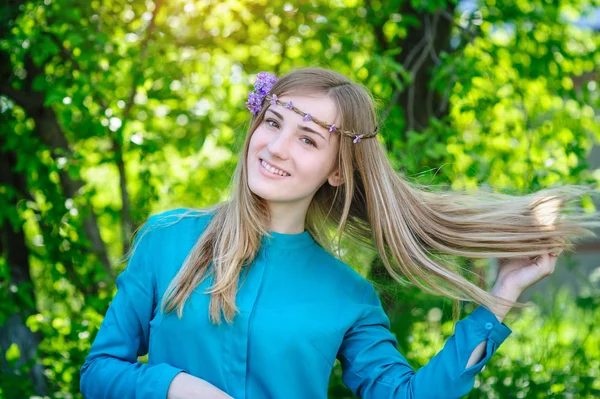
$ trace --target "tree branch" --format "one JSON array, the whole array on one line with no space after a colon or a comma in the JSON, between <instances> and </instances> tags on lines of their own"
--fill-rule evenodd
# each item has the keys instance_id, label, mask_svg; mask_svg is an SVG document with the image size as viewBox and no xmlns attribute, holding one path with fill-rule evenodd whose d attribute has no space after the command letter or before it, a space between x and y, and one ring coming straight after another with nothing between
<instances>
[{"instance_id":1,"label":"tree branch","mask_svg":"<svg viewBox=\"0 0 600 399\"><path fill-rule=\"evenodd\" d=\"M147 56L147 50L150 39L156 23L156 17L162 5L162 0L157 0L148 26L146 29L144 38L140 45L140 54L137 65L133 67L132 72L133 77L128 98L125 105L122 117L122 123L115 135L112 147L115 153L115 158L119 174L119 182L122 204L121 221L123 253L128 252L130 243L129 241L133 228L133 222L130 209L130 200L127 188L127 178L126 169L123 157L123 134L126 124L130 117L138 87L143 76L143 64Z\"/></svg>"},{"instance_id":2,"label":"tree branch","mask_svg":"<svg viewBox=\"0 0 600 399\"><path fill-rule=\"evenodd\" d=\"M375 21L375 16L372 5L371 0L365 0L365 5L367 12L368 19L373 20L373 28L375 36L380 47L382 52L388 50L389 46L387 41L383 32L383 24Z\"/></svg>"}]
</instances>

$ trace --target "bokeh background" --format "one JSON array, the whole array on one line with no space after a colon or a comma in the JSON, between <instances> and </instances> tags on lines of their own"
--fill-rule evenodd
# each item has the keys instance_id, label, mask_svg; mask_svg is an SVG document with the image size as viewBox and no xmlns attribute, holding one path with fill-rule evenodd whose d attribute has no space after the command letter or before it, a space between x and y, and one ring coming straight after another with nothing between
<instances>
[{"instance_id":1,"label":"bokeh background","mask_svg":"<svg viewBox=\"0 0 600 399\"><path fill-rule=\"evenodd\" d=\"M129 249L131 234L150 214L176 207L202 207L224 200L250 116L243 103L258 71L269 71L279 75L297 67L316 66L334 69L367 86L377 98L382 140L397 171L418 183L436 185L441 189L476 190L480 187L521 195L550 186L580 183L600 186L600 2L596 0L507 0L457 1L435 0L268 0L91 0L0 0L0 398L79 398L79 370L115 290L115 277L126 266L119 259ZM469 398L599 398L600 392L600 240L579 242L576 253L560 256L556 273L524 293L521 299L535 304L531 308L511 311L506 322L514 331L478 376ZM440 349L453 330L450 301L389 283L375 253L356 252L349 244L343 259L384 288L380 293L402 353L415 368L422 366ZM494 274L494 261L471 261L464 264L477 272L480 285L490 284ZM341 381L341 371L337 363L331 377L330 398L353 398ZM584 197L580 205L592 212L598 204L593 197Z\"/></svg>"}]
</instances>

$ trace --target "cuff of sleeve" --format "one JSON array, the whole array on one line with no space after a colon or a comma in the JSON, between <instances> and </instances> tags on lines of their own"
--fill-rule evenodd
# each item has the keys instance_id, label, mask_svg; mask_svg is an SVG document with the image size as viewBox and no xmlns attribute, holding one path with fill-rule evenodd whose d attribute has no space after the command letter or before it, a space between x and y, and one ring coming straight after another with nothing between
<instances>
[{"instance_id":1,"label":"cuff of sleeve","mask_svg":"<svg viewBox=\"0 0 600 399\"><path fill-rule=\"evenodd\" d=\"M153 366L152 372L154 376L153 381L141 387L142 391L140 397L158 399L166 399L169 387L172 381L177 374L181 372L186 372L186 370L172 366L166 363L161 363Z\"/></svg>"},{"instance_id":2,"label":"cuff of sleeve","mask_svg":"<svg viewBox=\"0 0 600 399\"><path fill-rule=\"evenodd\" d=\"M503 343L512 332L512 330L505 324L500 322L492 312L483 306L478 306L469 316L480 328L487 332L487 337L499 345Z\"/></svg>"},{"instance_id":3,"label":"cuff of sleeve","mask_svg":"<svg viewBox=\"0 0 600 399\"><path fill-rule=\"evenodd\" d=\"M474 375L482 371L482 370L495 352L498 346L498 345L491 340L487 340L486 343L485 356L481 359L475 364L470 366L469 368L465 368L461 374L462 376L466 376L469 378L473 378Z\"/></svg>"}]
</instances>

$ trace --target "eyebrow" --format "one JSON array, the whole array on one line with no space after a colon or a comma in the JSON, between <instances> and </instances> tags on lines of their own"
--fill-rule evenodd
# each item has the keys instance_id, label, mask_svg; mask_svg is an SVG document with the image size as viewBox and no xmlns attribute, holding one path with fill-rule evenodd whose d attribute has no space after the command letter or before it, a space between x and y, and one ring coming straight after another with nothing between
<instances>
[{"instance_id":1,"label":"eyebrow","mask_svg":"<svg viewBox=\"0 0 600 399\"><path fill-rule=\"evenodd\" d=\"M304 131L311 133L317 134L327 142L329 141L322 135L316 131L306 126L300 125L299 123L298 128L299 128ZM267 111L271 112L276 115L276 116L282 120L284 120L283 116L279 113L269 108Z\"/></svg>"}]
</instances>

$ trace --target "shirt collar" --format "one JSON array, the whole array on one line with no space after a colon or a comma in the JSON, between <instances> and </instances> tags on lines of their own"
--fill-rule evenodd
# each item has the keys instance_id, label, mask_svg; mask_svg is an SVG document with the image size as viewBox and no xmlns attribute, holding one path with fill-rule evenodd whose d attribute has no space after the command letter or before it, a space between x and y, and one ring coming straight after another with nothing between
<instances>
[{"instance_id":1,"label":"shirt collar","mask_svg":"<svg viewBox=\"0 0 600 399\"><path fill-rule=\"evenodd\" d=\"M287 234L269 231L271 237L264 235L261 239L261 245L273 248L290 249L307 247L316 243L307 230L305 230L301 233L295 234Z\"/></svg>"}]
</instances>

